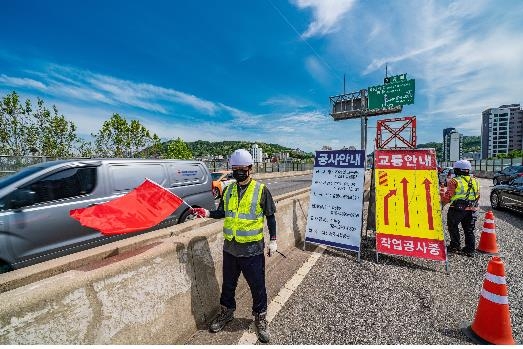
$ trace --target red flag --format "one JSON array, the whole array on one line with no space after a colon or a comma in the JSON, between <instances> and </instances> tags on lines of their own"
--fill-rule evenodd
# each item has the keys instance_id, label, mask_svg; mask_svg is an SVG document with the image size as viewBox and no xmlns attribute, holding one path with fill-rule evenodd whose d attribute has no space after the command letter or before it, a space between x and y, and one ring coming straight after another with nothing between
<instances>
[{"instance_id":1,"label":"red flag","mask_svg":"<svg viewBox=\"0 0 523 349\"><path fill-rule=\"evenodd\" d=\"M110 201L103 204L99 204L91 207L76 209L70 211L70 216L76 219L83 225L100 231L104 235L110 235L130 233L150 228L161 222L176 210L184 201L176 195L147 178L141 185L123 196Z\"/></svg>"}]
</instances>

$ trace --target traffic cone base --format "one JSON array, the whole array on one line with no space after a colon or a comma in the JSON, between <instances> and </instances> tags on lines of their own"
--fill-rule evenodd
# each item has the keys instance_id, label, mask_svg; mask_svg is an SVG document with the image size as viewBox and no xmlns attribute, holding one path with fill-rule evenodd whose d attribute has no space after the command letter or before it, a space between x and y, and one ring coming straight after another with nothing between
<instances>
[{"instance_id":1,"label":"traffic cone base","mask_svg":"<svg viewBox=\"0 0 523 349\"><path fill-rule=\"evenodd\" d=\"M484 254L493 255L498 255L498 249L496 241L496 237L494 219L494 215L492 211L488 211L485 215L485 219L479 244L476 250Z\"/></svg>"},{"instance_id":2,"label":"traffic cone base","mask_svg":"<svg viewBox=\"0 0 523 349\"><path fill-rule=\"evenodd\" d=\"M508 289L506 281L504 264L499 257L492 257L487 266L487 272L485 276L482 289L480 293L479 302L476 311L474 320L471 325L463 329L463 333L475 343L480 344L516 344L512 335L512 331L509 307L508 294Z\"/></svg>"},{"instance_id":3,"label":"traffic cone base","mask_svg":"<svg viewBox=\"0 0 523 349\"><path fill-rule=\"evenodd\" d=\"M490 343L486 341L482 338L477 335L472 331L471 326L466 327L462 328L462 332L475 344L482 345L488 345L492 343Z\"/></svg>"}]
</instances>

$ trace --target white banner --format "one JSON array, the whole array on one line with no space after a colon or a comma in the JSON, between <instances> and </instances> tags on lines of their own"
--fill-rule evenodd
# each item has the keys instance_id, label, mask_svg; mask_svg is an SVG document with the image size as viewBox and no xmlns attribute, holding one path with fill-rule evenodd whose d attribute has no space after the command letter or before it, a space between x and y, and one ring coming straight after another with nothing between
<instances>
[{"instance_id":1,"label":"white banner","mask_svg":"<svg viewBox=\"0 0 523 349\"><path fill-rule=\"evenodd\" d=\"M364 166L364 150L337 150L335 151L317 151L313 173L309 207L305 237L305 241L319 244L323 244L358 252L360 251L363 204L364 180L365 171Z\"/></svg>"}]
</instances>

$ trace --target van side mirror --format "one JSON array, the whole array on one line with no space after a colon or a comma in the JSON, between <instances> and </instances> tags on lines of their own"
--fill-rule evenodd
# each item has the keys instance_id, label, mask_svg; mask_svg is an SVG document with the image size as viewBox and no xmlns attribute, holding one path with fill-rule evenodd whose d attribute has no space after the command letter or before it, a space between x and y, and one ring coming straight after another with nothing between
<instances>
[{"instance_id":1,"label":"van side mirror","mask_svg":"<svg viewBox=\"0 0 523 349\"><path fill-rule=\"evenodd\" d=\"M13 191L13 196L11 200L11 204L10 205L12 209L17 209L22 207L31 205L35 203L36 193L33 191L29 189L25 188L26 189L19 189L14 192Z\"/></svg>"}]
</instances>

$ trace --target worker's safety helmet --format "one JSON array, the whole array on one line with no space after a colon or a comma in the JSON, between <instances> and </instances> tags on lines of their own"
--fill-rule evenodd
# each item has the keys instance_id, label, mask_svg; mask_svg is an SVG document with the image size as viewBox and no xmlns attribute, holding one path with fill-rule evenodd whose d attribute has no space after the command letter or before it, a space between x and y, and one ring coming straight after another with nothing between
<instances>
[{"instance_id":1,"label":"worker's safety helmet","mask_svg":"<svg viewBox=\"0 0 523 349\"><path fill-rule=\"evenodd\" d=\"M467 160L459 160L455 162L453 166L455 175L469 175L470 171L471 171L472 167L469 161Z\"/></svg>"},{"instance_id":2,"label":"worker's safety helmet","mask_svg":"<svg viewBox=\"0 0 523 349\"><path fill-rule=\"evenodd\" d=\"M238 149L233 152L229 160L230 165L233 166L248 166L253 164L253 160L252 156L247 150L243 149Z\"/></svg>"},{"instance_id":3,"label":"worker's safety helmet","mask_svg":"<svg viewBox=\"0 0 523 349\"><path fill-rule=\"evenodd\" d=\"M471 171L472 167L470 162L467 160L459 160L455 162L453 168L462 170L466 170Z\"/></svg>"}]
</instances>

